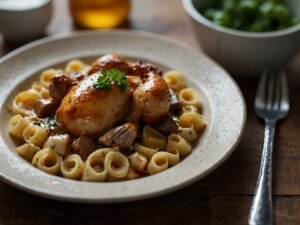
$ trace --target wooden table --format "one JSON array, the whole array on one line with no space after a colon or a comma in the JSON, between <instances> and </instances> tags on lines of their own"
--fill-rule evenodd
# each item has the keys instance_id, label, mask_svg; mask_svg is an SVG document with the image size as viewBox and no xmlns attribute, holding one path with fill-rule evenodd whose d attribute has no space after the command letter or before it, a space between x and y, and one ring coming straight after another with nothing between
<instances>
[{"instance_id":1,"label":"wooden table","mask_svg":"<svg viewBox=\"0 0 300 225\"><path fill-rule=\"evenodd\" d=\"M253 104L257 82L257 79L241 78L236 77L235 79L244 94L247 106L248 116L245 134L240 144L229 160L207 177L182 190L153 199L125 204L97 205L86 205L66 203L40 198L16 189L0 181L0 225L21 225L34 224L43 225L53 224L57 225L64 224L84 225L93 224L113 224L144 225L157 224L174 225L178 224L191 225L239 225L246 224L250 206L252 200L259 168L263 139L263 123L254 116ZM274 156L274 196L275 224L296 225L300 224L300 110L298 103L300 95L300 54L289 66L289 72L291 84L291 109L289 117L278 125ZM125 28L150 31L174 38L198 47L190 27L188 19L179 0L133 0L133 6L129 20ZM68 13L66 1L54 0L54 10L53 19L47 30L47 35L76 30ZM0 48L0 55L3 55L17 46L1 43Z\"/></svg>"}]
</instances>

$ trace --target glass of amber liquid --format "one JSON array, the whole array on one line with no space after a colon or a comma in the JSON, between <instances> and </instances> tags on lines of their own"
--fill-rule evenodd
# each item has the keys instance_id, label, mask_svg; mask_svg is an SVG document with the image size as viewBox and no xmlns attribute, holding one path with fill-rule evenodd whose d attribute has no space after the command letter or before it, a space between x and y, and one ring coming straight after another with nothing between
<instances>
[{"instance_id":1,"label":"glass of amber liquid","mask_svg":"<svg viewBox=\"0 0 300 225\"><path fill-rule=\"evenodd\" d=\"M78 25L82 27L95 29L100 28L113 28L118 26L122 24L127 18L129 13L130 7L130 0L70 0L70 9L74 22Z\"/></svg>"}]
</instances>

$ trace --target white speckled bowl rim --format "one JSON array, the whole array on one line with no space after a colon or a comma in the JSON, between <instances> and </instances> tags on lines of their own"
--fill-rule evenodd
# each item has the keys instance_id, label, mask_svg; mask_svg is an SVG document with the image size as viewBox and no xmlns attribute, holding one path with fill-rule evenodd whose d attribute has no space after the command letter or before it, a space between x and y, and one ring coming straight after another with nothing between
<instances>
[{"instance_id":1,"label":"white speckled bowl rim","mask_svg":"<svg viewBox=\"0 0 300 225\"><path fill-rule=\"evenodd\" d=\"M182 43L152 33L120 30L98 32L92 31L79 32L48 37L28 44L8 54L0 59L0 101L1 111L0 124L1 128L0 145L0 178L18 188L42 196L66 201L96 203L121 202L136 200L157 196L183 187L198 180L208 174L224 162L234 150L241 139L246 119L246 110L243 97L238 87L231 77L219 66L205 55ZM35 168L16 154L14 144L8 134L7 123L10 115L7 108L12 96L11 92L16 92L15 87L21 83L31 85L25 82L33 74L60 62L72 59L92 56L96 57L106 53L117 53L125 56L160 64L167 68L178 69L188 76L189 85L199 90L203 97L204 107L204 113L208 121L208 126L202 139L195 147L192 154L177 165L161 173L136 180L121 182L93 183L69 180L61 177L49 175Z\"/></svg>"}]
</instances>

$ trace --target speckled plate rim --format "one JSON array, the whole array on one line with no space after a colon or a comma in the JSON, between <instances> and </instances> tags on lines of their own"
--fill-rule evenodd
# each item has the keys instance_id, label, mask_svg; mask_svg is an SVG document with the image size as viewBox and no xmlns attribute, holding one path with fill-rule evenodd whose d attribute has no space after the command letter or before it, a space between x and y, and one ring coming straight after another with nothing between
<instances>
[{"instance_id":1,"label":"speckled plate rim","mask_svg":"<svg viewBox=\"0 0 300 225\"><path fill-rule=\"evenodd\" d=\"M206 56L187 45L159 35L143 32L120 30L112 31L87 31L62 34L45 38L26 45L8 54L0 59L0 98L1 114L0 123L1 127L0 146L0 178L18 188L37 195L54 199L66 201L92 203L106 203L132 201L156 196L176 190L196 181L205 176L223 163L231 154L241 140L246 120L246 109L244 99L238 86L226 71ZM11 149L13 145L8 135L7 128L7 99L16 86L23 82L35 73L57 63L75 58L99 55L112 52L131 57L142 58L146 61L162 63L168 67L177 69L188 75L188 82L192 87L200 89L204 96L204 107L209 106L209 123L203 138L195 148L192 154L180 163L172 168L159 174L131 181L107 183L93 183L74 181L50 175L38 170L22 159Z\"/></svg>"}]
</instances>

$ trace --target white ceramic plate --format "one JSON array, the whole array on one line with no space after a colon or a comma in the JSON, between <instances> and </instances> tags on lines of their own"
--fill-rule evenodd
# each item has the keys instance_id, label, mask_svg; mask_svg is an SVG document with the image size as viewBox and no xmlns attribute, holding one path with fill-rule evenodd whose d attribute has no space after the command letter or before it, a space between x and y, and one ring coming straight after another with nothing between
<instances>
[{"instance_id":1,"label":"white ceramic plate","mask_svg":"<svg viewBox=\"0 0 300 225\"><path fill-rule=\"evenodd\" d=\"M32 43L18 49L0 59L0 104L1 108L0 125L1 129L0 144L0 178L19 188L38 195L51 198L69 201L97 203L129 201L157 196L177 189L187 185L205 176L227 159L239 142L244 127L246 114L244 100L238 87L233 80L225 71L204 55L188 46L160 36L148 33L127 31L106 31L104 32L82 32L46 38ZM135 180L120 182L97 183L74 181L55 176L49 175L37 169L17 155L15 150L16 146L8 134L7 124L11 114L9 106L16 93L30 87L31 82L38 79L38 73L45 68L61 66L70 59L79 58L89 62L106 53L116 53L134 59L139 59L156 64L163 70L174 69L182 71L187 76L188 86L195 88L201 93L204 107L204 112L208 125L204 134L190 155L177 165L159 174Z\"/></svg>"}]
</instances>

